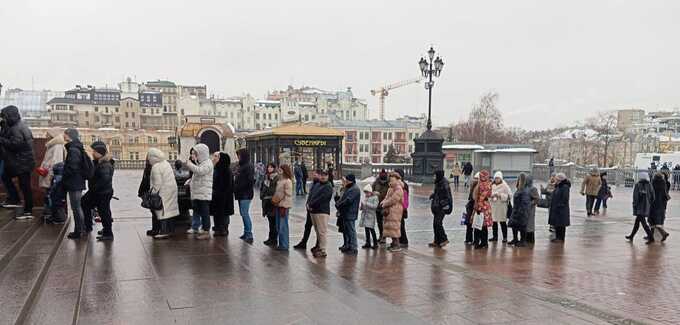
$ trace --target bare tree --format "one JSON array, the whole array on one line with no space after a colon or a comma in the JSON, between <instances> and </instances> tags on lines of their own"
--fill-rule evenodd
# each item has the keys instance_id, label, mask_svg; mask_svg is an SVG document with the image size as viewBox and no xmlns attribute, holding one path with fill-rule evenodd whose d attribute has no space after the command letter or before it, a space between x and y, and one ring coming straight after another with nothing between
<instances>
[{"instance_id":1,"label":"bare tree","mask_svg":"<svg viewBox=\"0 0 680 325\"><path fill-rule=\"evenodd\" d=\"M466 120L460 122L455 125L455 137L462 141L467 141L480 142L483 144L494 142L508 141L506 137L510 132L504 129L502 115L496 104L499 97L498 93L491 91L482 96L479 103L474 105Z\"/></svg>"},{"instance_id":2,"label":"bare tree","mask_svg":"<svg viewBox=\"0 0 680 325\"><path fill-rule=\"evenodd\" d=\"M588 120L586 125L598 133L599 142L600 142L603 148L603 166L608 168L609 147L611 142L617 135L617 113L610 111L608 112L601 112L595 117Z\"/></svg>"}]
</instances>

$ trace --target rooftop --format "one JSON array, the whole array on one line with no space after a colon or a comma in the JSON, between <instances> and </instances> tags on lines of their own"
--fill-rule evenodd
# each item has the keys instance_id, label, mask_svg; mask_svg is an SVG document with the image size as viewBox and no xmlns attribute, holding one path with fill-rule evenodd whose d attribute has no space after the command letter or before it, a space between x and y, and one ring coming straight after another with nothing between
<instances>
[{"instance_id":1,"label":"rooftop","mask_svg":"<svg viewBox=\"0 0 680 325\"><path fill-rule=\"evenodd\" d=\"M269 129L253 132L247 135L246 138L256 138L268 136L326 136L343 137L344 133L335 129L295 123Z\"/></svg>"},{"instance_id":2,"label":"rooftop","mask_svg":"<svg viewBox=\"0 0 680 325\"><path fill-rule=\"evenodd\" d=\"M480 145L474 144L446 144L442 146L443 149L454 150L479 150L484 149L484 147Z\"/></svg>"},{"instance_id":3,"label":"rooftop","mask_svg":"<svg viewBox=\"0 0 680 325\"><path fill-rule=\"evenodd\" d=\"M157 80L155 81L149 81L145 83L146 86L151 87L176 87L176 85L174 82L165 80Z\"/></svg>"}]
</instances>

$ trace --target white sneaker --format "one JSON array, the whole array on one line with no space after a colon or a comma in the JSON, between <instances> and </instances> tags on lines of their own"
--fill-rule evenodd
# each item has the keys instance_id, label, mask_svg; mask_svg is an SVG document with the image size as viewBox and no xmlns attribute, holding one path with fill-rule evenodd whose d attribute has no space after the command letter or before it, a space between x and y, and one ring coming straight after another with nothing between
<instances>
[{"instance_id":1,"label":"white sneaker","mask_svg":"<svg viewBox=\"0 0 680 325\"><path fill-rule=\"evenodd\" d=\"M33 216L29 213L25 213L23 214L14 218L17 220L24 220L33 219Z\"/></svg>"},{"instance_id":2,"label":"white sneaker","mask_svg":"<svg viewBox=\"0 0 680 325\"><path fill-rule=\"evenodd\" d=\"M194 228L190 228L185 232L188 234L192 234L199 233L200 229L199 231L192 229Z\"/></svg>"},{"instance_id":3,"label":"white sneaker","mask_svg":"<svg viewBox=\"0 0 680 325\"><path fill-rule=\"evenodd\" d=\"M165 239L169 238L169 234L158 234L153 237L155 239Z\"/></svg>"},{"instance_id":4,"label":"white sneaker","mask_svg":"<svg viewBox=\"0 0 680 325\"><path fill-rule=\"evenodd\" d=\"M199 228L198 231L194 232L198 235L201 235L207 232L205 231L201 228Z\"/></svg>"}]
</instances>

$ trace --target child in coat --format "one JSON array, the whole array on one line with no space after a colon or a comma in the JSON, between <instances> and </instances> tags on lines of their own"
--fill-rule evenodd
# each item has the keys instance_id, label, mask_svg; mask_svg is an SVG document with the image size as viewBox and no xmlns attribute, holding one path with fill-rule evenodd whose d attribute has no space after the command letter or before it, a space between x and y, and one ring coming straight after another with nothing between
<instances>
[{"instance_id":1,"label":"child in coat","mask_svg":"<svg viewBox=\"0 0 680 325\"><path fill-rule=\"evenodd\" d=\"M365 195L360 207L361 211L361 217L359 225L360 227L364 227L365 231L366 243L361 247L365 249L369 249L371 248L376 249L380 246L375 232L376 216L376 212L379 202L377 194L373 190L371 185L367 184L363 190Z\"/></svg>"}]
</instances>

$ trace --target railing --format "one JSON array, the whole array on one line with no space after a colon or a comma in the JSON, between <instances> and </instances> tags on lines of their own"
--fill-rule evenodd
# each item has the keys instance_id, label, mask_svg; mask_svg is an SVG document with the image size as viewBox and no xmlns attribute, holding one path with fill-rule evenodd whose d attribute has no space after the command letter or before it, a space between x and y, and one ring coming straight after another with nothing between
<instances>
[{"instance_id":1,"label":"railing","mask_svg":"<svg viewBox=\"0 0 680 325\"><path fill-rule=\"evenodd\" d=\"M146 164L145 160L115 160L115 168L118 169L144 169Z\"/></svg>"},{"instance_id":2,"label":"railing","mask_svg":"<svg viewBox=\"0 0 680 325\"><path fill-rule=\"evenodd\" d=\"M627 187L633 187L638 178L641 173L649 173L651 178L655 172L650 170L640 170L633 168L599 168L598 172L607 172L607 178L609 185L617 185ZM571 181L582 181L586 176L590 174L592 167L579 166L571 164L560 166L555 166L555 173L564 173ZM534 179L548 181L550 174L547 164L534 164L532 174ZM680 171L667 171L671 185L671 190L675 190L680 191Z\"/></svg>"},{"instance_id":3,"label":"railing","mask_svg":"<svg viewBox=\"0 0 680 325\"><path fill-rule=\"evenodd\" d=\"M373 176L377 175L380 171L384 169L388 172L391 172L397 169L403 169L405 177L412 175L412 163L405 163L401 164L391 163L376 164L370 163L363 164L357 163L344 163L342 166L342 171L344 175L353 174L357 177L363 179Z\"/></svg>"}]
</instances>

